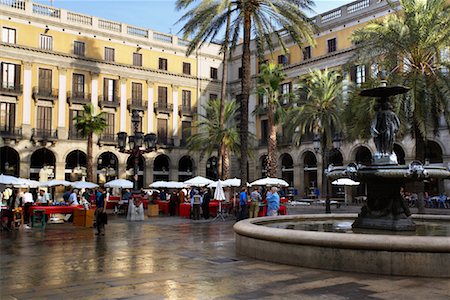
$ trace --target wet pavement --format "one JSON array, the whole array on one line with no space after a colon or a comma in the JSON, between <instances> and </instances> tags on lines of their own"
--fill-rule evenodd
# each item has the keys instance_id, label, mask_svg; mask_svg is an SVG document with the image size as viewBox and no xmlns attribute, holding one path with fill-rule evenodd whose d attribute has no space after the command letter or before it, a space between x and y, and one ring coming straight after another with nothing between
<instances>
[{"instance_id":1,"label":"wet pavement","mask_svg":"<svg viewBox=\"0 0 450 300\"><path fill-rule=\"evenodd\" d=\"M94 229L76 227L70 224L49 224L45 230L23 228L13 232L1 232L0 299L7 299L409 299L450 299L450 279L386 276L328 271L275 264L256 260L236 255L234 247L233 220L219 221L194 221L177 217L162 217L148 218L143 222L128 222L122 216L111 216L104 236L94 236ZM290 207L288 213L320 213L323 207ZM342 207L332 212L358 212L358 207Z\"/></svg>"}]
</instances>

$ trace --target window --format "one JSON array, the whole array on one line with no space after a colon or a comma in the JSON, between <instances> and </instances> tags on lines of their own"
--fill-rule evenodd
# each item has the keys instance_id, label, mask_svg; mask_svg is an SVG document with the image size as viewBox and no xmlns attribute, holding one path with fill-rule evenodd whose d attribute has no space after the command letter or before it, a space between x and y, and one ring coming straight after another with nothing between
<instances>
[{"instance_id":1,"label":"window","mask_svg":"<svg viewBox=\"0 0 450 300\"><path fill-rule=\"evenodd\" d=\"M366 81L365 74L365 65L359 65L357 66L356 67L356 74L355 81L357 85L360 85Z\"/></svg>"},{"instance_id":2,"label":"window","mask_svg":"<svg viewBox=\"0 0 450 300\"><path fill-rule=\"evenodd\" d=\"M243 71L242 67L239 67L238 72L238 77L240 80L243 76Z\"/></svg>"},{"instance_id":3,"label":"window","mask_svg":"<svg viewBox=\"0 0 450 300\"><path fill-rule=\"evenodd\" d=\"M268 95L266 94L264 94L260 96L260 106L264 108L267 108L268 106Z\"/></svg>"},{"instance_id":4,"label":"window","mask_svg":"<svg viewBox=\"0 0 450 300\"><path fill-rule=\"evenodd\" d=\"M85 43L83 42L78 41L74 41L74 54L80 56L85 56Z\"/></svg>"},{"instance_id":5,"label":"window","mask_svg":"<svg viewBox=\"0 0 450 300\"><path fill-rule=\"evenodd\" d=\"M186 90L182 90L182 107L190 109L191 107L191 91Z\"/></svg>"},{"instance_id":6,"label":"window","mask_svg":"<svg viewBox=\"0 0 450 300\"><path fill-rule=\"evenodd\" d=\"M110 79L106 78L104 78L104 99L102 100L109 102L117 102L118 88L117 80Z\"/></svg>"},{"instance_id":7,"label":"window","mask_svg":"<svg viewBox=\"0 0 450 300\"><path fill-rule=\"evenodd\" d=\"M41 133L45 133L49 134L51 130L52 126L52 107L37 106L37 118L36 127Z\"/></svg>"},{"instance_id":8,"label":"window","mask_svg":"<svg viewBox=\"0 0 450 300\"><path fill-rule=\"evenodd\" d=\"M289 83L285 83L281 85L280 89L280 93L282 104L286 104L289 103L290 90L291 84Z\"/></svg>"},{"instance_id":9,"label":"window","mask_svg":"<svg viewBox=\"0 0 450 300\"><path fill-rule=\"evenodd\" d=\"M157 135L158 143L163 144L167 144L167 119L159 119L158 117L157 122Z\"/></svg>"},{"instance_id":10,"label":"window","mask_svg":"<svg viewBox=\"0 0 450 300\"><path fill-rule=\"evenodd\" d=\"M115 114L113 113L106 113L105 117L107 126L105 128L103 131L103 138L105 138L108 140L114 140L115 136Z\"/></svg>"},{"instance_id":11,"label":"window","mask_svg":"<svg viewBox=\"0 0 450 300\"><path fill-rule=\"evenodd\" d=\"M447 48L441 49L440 54L441 62L445 62L449 63L450 61L450 47L445 47ZM449 73L449 68L445 67L446 66L441 66L441 71L444 75L448 75Z\"/></svg>"},{"instance_id":12,"label":"window","mask_svg":"<svg viewBox=\"0 0 450 300\"><path fill-rule=\"evenodd\" d=\"M52 93L52 70L48 69L44 69L40 68L39 71L39 80L38 84L39 94L44 95L51 95Z\"/></svg>"},{"instance_id":13,"label":"window","mask_svg":"<svg viewBox=\"0 0 450 300\"><path fill-rule=\"evenodd\" d=\"M311 59L312 55L311 54L311 46L308 46L303 49L303 54L304 60L306 60Z\"/></svg>"},{"instance_id":14,"label":"window","mask_svg":"<svg viewBox=\"0 0 450 300\"><path fill-rule=\"evenodd\" d=\"M137 83L133 82L132 85L132 102L136 104L142 104L142 85L141 83Z\"/></svg>"},{"instance_id":15,"label":"window","mask_svg":"<svg viewBox=\"0 0 450 300\"><path fill-rule=\"evenodd\" d=\"M75 110L71 109L69 112L69 137L72 138L82 138L81 134L78 132L75 126L76 122L74 119L76 117L84 115L84 110Z\"/></svg>"},{"instance_id":16,"label":"window","mask_svg":"<svg viewBox=\"0 0 450 300\"><path fill-rule=\"evenodd\" d=\"M266 145L268 140L268 120L266 119L261 121L261 143L262 145Z\"/></svg>"},{"instance_id":17,"label":"window","mask_svg":"<svg viewBox=\"0 0 450 300\"><path fill-rule=\"evenodd\" d=\"M167 71L168 67L168 63L167 59L161 58L159 58L159 70L163 70Z\"/></svg>"},{"instance_id":18,"label":"window","mask_svg":"<svg viewBox=\"0 0 450 300\"><path fill-rule=\"evenodd\" d=\"M52 40L53 40L52 36L45 35L41 34L40 37L40 48L43 49L48 50L52 50Z\"/></svg>"},{"instance_id":19,"label":"window","mask_svg":"<svg viewBox=\"0 0 450 300\"><path fill-rule=\"evenodd\" d=\"M15 124L15 104L13 103L8 103L0 102L0 132L10 132L14 130Z\"/></svg>"},{"instance_id":20,"label":"window","mask_svg":"<svg viewBox=\"0 0 450 300\"><path fill-rule=\"evenodd\" d=\"M335 52L336 50L336 38L331 39L327 40L328 48L328 53Z\"/></svg>"},{"instance_id":21,"label":"window","mask_svg":"<svg viewBox=\"0 0 450 300\"><path fill-rule=\"evenodd\" d=\"M212 101L213 100L217 100L218 99L218 95L216 94L210 94L209 96L209 100Z\"/></svg>"},{"instance_id":22,"label":"window","mask_svg":"<svg viewBox=\"0 0 450 300\"><path fill-rule=\"evenodd\" d=\"M279 65L283 65L284 66L289 64L289 57L286 53L285 55L279 55L278 58L278 63Z\"/></svg>"},{"instance_id":23,"label":"window","mask_svg":"<svg viewBox=\"0 0 450 300\"><path fill-rule=\"evenodd\" d=\"M210 78L213 79L218 79L218 69L216 68L211 67L210 70Z\"/></svg>"},{"instance_id":24,"label":"window","mask_svg":"<svg viewBox=\"0 0 450 300\"><path fill-rule=\"evenodd\" d=\"M15 44L16 42L16 30L11 28L5 27L3 27L2 30L2 42L7 43Z\"/></svg>"},{"instance_id":25,"label":"window","mask_svg":"<svg viewBox=\"0 0 450 300\"><path fill-rule=\"evenodd\" d=\"M138 53L133 53L133 65L136 66L142 66L142 54Z\"/></svg>"},{"instance_id":26,"label":"window","mask_svg":"<svg viewBox=\"0 0 450 300\"><path fill-rule=\"evenodd\" d=\"M115 60L115 49L113 48L105 47L105 60L108 61L114 62Z\"/></svg>"},{"instance_id":27,"label":"window","mask_svg":"<svg viewBox=\"0 0 450 300\"><path fill-rule=\"evenodd\" d=\"M191 64L189 63L183 62L183 74L190 75L191 75Z\"/></svg>"},{"instance_id":28,"label":"window","mask_svg":"<svg viewBox=\"0 0 450 300\"><path fill-rule=\"evenodd\" d=\"M378 76L378 64L376 63L372 63L374 64L371 64L370 70L371 74L371 78L376 79Z\"/></svg>"},{"instance_id":29,"label":"window","mask_svg":"<svg viewBox=\"0 0 450 300\"><path fill-rule=\"evenodd\" d=\"M82 74L75 74L74 72L73 76L72 89L74 98L84 98L84 94L85 76Z\"/></svg>"},{"instance_id":30,"label":"window","mask_svg":"<svg viewBox=\"0 0 450 300\"><path fill-rule=\"evenodd\" d=\"M2 68L1 74L2 82L1 82L3 90L4 89L17 89L20 85L20 65L17 65L9 63L1 63L1 70Z\"/></svg>"},{"instance_id":31,"label":"window","mask_svg":"<svg viewBox=\"0 0 450 300\"><path fill-rule=\"evenodd\" d=\"M190 121L182 121L182 128L181 126L182 131L181 136L182 134L181 141L181 146L186 146L188 138L192 135L192 131L191 130L192 126Z\"/></svg>"},{"instance_id":32,"label":"window","mask_svg":"<svg viewBox=\"0 0 450 300\"><path fill-rule=\"evenodd\" d=\"M167 107L167 87L160 87L162 86L158 87L158 107Z\"/></svg>"}]
</instances>

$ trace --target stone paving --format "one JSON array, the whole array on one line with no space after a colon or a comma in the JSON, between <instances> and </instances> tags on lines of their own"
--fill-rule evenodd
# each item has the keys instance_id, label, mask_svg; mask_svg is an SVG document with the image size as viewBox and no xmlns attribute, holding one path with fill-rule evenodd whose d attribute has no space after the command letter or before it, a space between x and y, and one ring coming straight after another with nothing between
<instances>
[{"instance_id":1,"label":"stone paving","mask_svg":"<svg viewBox=\"0 0 450 300\"><path fill-rule=\"evenodd\" d=\"M95 236L93 229L76 227L70 224L49 224L45 230L23 228L13 232L1 232L0 299L7 299L409 299L450 299L450 280L433 278L414 278L338 272L281 265L256 260L236 255L234 247L233 220L221 221L195 221L173 217L159 217L147 219L143 222L128 223L123 217L111 216L106 229L106 236ZM318 213L323 207L298 207L289 209L289 213ZM332 212L355 212L360 209L353 207L342 207Z\"/></svg>"}]
</instances>

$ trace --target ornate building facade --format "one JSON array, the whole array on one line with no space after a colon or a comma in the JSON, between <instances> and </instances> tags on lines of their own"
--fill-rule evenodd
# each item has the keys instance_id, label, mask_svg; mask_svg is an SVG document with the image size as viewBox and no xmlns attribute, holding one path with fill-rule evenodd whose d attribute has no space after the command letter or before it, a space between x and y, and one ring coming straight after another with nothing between
<instances>
[{"instance_id":1,"label":"ornate building facade","mask_svg":"<svg viewBox=\"0 0 450 300\"><path fill-rule=\"evenodd\" d=\"M144 187L156 180L183 180L196 175L217 177L215 157L200 159L198 154L188 152L186 142L191 133L192 122L204 114L203 105L220 94L222 60L218 45L211 44L200 49L193 55L185 57L187 42L175 36L28 1L0 0L2 39L0 45L1 78L0 97L0 129L3 145L0 149L0 172L35 179L45 180L49 178L75 180L82 178L86 164L86 142L74 129L73 118L81 113L84 105L91 102L97 112L106 112L108 126L101 135L97 136L94 148L94 170L100 183L116 177L125 178L133 175L133 162L129 156L117 150L116 132L125 131L132 135L131 114L133 110L139 111L141 131L158 135L158 150L144 155L139 164L139 183ZM360 0L316 16L313 20L319 29L316 37L317 47L305 45L302 50L291 42L287 56L279 50L266 58L282 64L287 75L281 93L294 91L300 75L308 73L310 69L341 68L348 62L354 48L349 39L352 31L370 21L392 12L385 0ZM311 139L307 139L299 146L294 146L280 127L279 176L284 178L301 193L307 194L322 182L322 156L314 151ZM254 158L249 164L249 179L258 179L266 174L263 166L267 139L267 116L263 113L251 114L259 101L254 88L250 100L250 130L258 138ZM372 142L359 142L344 145L333 155L335 164L345 164L356 161L368 163L375 148ZM450 163L450 139L447 128L443 126L439 137L430 137L429 163ZM228 80L229 99L238 97L240 92L240 47L234 51L229 67ZM414 157L414 142L406 138L396 143L396 152L402 162L409 163ZM350 74L344 72L346 80L361 84L370 74L370 66L355 66ZM253 86L255 87L259 63L253 46L252 65ZM238 162L235 157L231 173L238 174Z\"/></svg>"}]
</instances>

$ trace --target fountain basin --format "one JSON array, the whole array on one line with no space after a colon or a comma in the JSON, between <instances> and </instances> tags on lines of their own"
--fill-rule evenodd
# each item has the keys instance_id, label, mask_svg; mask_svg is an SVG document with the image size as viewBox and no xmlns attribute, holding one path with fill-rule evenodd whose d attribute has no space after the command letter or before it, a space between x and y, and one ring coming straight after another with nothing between
<instances>
[{"instance_id":1,"label":"fountain basin","mask_svg":"<svg viewBox=\"0 0 450 300\"><path fill-rule=\"evenodd\" d=\"M391 275L438 277L450 277L450 237L424 236L412 236L335 233L271 228L263 225L277 222L296 221L345 220L357 218L357 214L327 214L325 215L301 215L270 217L243 220L234 225L236 236L236 249L239 254L262 260L305 267L333 270ZM450 222L450 216L413 215L413 219L436 220Z\"/></svg>"}]
</instances>

